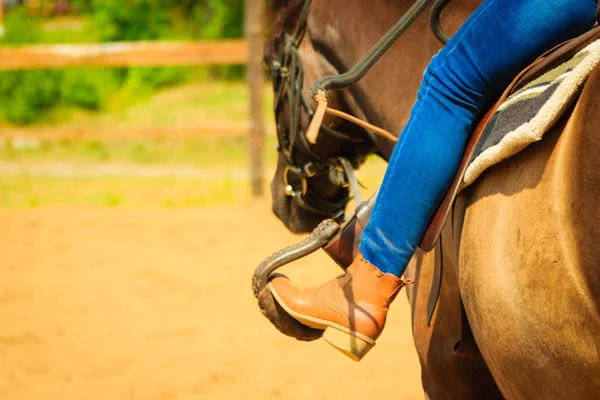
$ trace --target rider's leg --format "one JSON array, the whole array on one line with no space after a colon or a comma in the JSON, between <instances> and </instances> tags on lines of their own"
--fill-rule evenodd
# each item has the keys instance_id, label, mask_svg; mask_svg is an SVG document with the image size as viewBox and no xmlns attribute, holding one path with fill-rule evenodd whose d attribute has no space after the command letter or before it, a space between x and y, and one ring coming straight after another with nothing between
<instances>
[{"instance_id":1,"label":"rider's leg","mask_svg":"<svg viewBox=\"0 0 600 400\"><path fill-rule=\"evenodd\" d=\"M427 69L408 123L401 135L388 167L372 214L361 240L361 252L349 268L345 276L329 282L318 288L298 290L285 278L275 278L270 284L272 293L283 308L302 323L316 328L327 329L325 338L336 347L359 360L373 344L383 329L389 304L403 284L399 279L421 239L432 216L442 199L456 171L474 121L482 110L510 81L517 73L542 52L564 40L582 33L592 27L596 9L595 0L485 0L434 59Z\"/></svg>"},{"instance_id":2,"label":"rider's leg","mask_svg":"<svg viewBox=\"0 0 600 400\"><path fill-rule=\"evenodd\" d=\"M430 221L442 200L455 174L474 122L483 109L507 86L515 75L544 51L565 40L583 33L593 27L596 3L592 0L485 0L440 53L434 57L427 69L408 123L402 132L387 169L370 221L362 235L360 248L365 258L384 272L400 276L403 272L421 240Z\"/></svg>"}]
</instances>

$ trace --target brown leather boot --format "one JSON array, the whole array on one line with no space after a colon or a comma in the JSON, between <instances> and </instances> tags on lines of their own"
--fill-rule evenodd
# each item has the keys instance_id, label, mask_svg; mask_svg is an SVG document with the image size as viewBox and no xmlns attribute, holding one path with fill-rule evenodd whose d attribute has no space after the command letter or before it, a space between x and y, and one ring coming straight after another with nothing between
<instances>
[{"instance_id":1,"label":"brown leather boot","mask_svg":"<svg viewBox=\"0 0 600 400\"><path fill-rule=\"evenodd\" d=\"M323 337L330 344L352 359L359 361L375 344L384 327L389 305L406 282L391 274L385 274L367 261L359 253L345 274L319 287L299 290L286 277L278 276L269 283L269 288L275 299L284 310L301 323L312 328L325 330Z\"/></svg>"}]
</instances>

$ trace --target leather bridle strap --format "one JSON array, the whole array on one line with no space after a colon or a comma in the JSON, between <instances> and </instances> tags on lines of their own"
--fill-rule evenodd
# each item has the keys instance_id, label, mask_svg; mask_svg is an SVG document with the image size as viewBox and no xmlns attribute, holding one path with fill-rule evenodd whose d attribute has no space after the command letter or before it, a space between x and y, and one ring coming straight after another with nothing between
<instances>
[{"instance_id":1,"label":"leather bridle strap","mask_svg":"<svg viewBox=\"0 0 600 400\"><path fill-rule=\"evenodd\" d=\"M362 204L362 199L360 191L359 184L355 176L353 167L351 163L346 159L340 157L338 160L340 164L343 169L348 180L348 184L350 185L351 191L355 201L356 206Z\"/></svg>"},{"instance_id":2,"label":"leather bridle strap","mask_svg":"<svg viewBox=\"0 0 600 400\"><path fill-rule=\"evenodd\" d=\"M376 126L349 114L339 110L333 109L327 106L327 98L324 91L319 90L318 94L314 98L318 104L317 110L315 112L312 120L306 133L307 140L312 144L316 143L325 114L333 115L351 122L385 138L396 143L398 138L385 129Z\"/></svg>"},{"instance_id":3,"label":"leather bridle strap","mask_svg":"<svg viewBox=\"0 0 600 400\"><path fill-rule=\"evenodd\" d=\"M301 127L301 117L304 112L312 122L315 114L302 90L304 76L301 63L301 57L298 48L307 32L307 21L311 0L305 0L299 13L298 22L295 29L284 37L283 50L272 66L274 89L274 109L276 120L280 155L286 166L284 174L284 191L287 196L292 197L299 207L312 213L335 219L342 216L350 196L350 188L357 201L361 201L358 182L353 172L352 165L357 163L362 153L351 155L350 160L340 157L326 159L315 153ZM310 190L309 180L318 177L327 178L341 190L331 199L322 197L319 193ZM368 143L365 139L351 137L324 124L320 124L319 129L326 134L350 143ZM308 162L299 162L296 150L300 147L312 161ZM287 103L288 113L282 113L283 102Z\"/></svg>"}]
</instances>

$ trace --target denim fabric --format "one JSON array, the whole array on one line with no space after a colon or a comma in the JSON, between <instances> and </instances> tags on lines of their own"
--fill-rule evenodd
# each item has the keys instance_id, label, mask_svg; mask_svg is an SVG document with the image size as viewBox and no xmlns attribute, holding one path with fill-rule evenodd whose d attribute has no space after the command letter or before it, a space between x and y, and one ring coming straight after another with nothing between
<instances>
[{"instance_id":1,"label":"denim fabric","mask_svg":"<svg viewBox=\"0 0 600 400\"><path fill-rule=\"evenodd\" d=\"M421 240L430 221L442 200L456 172L475 120L490 102L496 98L517 74L541 53L561 42L584 33L593 26L596 9L596 0L485 0L469 18L445 47L432 60L426 71L408 122L401 134L388 166L371 218L362 235L360 248L365 258L385 273L402 274Z\"/></svg>"}]
</instances>

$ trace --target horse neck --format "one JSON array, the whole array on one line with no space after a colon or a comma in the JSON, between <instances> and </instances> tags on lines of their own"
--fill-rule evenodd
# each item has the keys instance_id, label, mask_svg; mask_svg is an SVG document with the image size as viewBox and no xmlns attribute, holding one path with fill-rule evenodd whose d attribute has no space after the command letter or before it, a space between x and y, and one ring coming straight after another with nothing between
<instances>
[{"instance_id":1,"label":"horse neck","mask_svg":"<svg viewBox=\"0 0 600 400\"><path fill-rule=\"evenodd\" d=\"M397 134L401 131L407 120L426 66L432 57L442 46L430 31L427 9L406 32L358 83L340 93L347 110L356 116ZM383 0L367 2L360 0L331 0L327 2L314 2L308 26L310 47L321 56L320 67L311 69L314 73L308 73L304 85L309 86L313 80L325 74L337 74L349 70L404 14L412 4L412 0L395 1L391 0ZM476 0L464 0L451 5L444 13L443 25L452 33L480 1ZM382 138L376 144L379 153L387 159L390 155L394 145Z\"/></svg>"}]
</instances>

